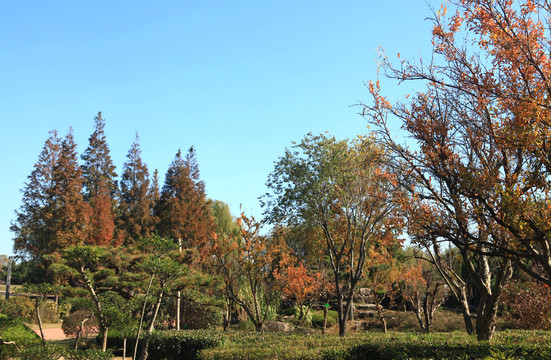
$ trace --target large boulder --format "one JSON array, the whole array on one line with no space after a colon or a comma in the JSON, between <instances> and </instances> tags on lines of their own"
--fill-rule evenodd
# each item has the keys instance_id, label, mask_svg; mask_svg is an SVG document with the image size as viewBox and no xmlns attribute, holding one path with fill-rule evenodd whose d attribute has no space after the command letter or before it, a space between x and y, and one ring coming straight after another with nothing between
<instances>
[{"instance_id":1,"label":"large boulder","mask_svg":"<svg viewBox=\"0 0 551 360\"><path fill-rule=\"evenodd\" d=\"M263 330L265 331L272 332L288 332L294 329L293 328L290 324L284 322L272 321L266 321L263 326Z\"/></svg>"}]
</instances>

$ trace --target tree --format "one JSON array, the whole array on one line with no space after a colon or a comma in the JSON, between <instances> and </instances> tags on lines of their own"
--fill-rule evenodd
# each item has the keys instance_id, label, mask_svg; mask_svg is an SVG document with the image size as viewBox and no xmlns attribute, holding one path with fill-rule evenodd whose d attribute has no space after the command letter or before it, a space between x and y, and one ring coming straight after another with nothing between
<instances>
[{"instance_id":1,"label":"tree","mask_svg":"<svg viewBox=\"0 0 551 360\"><path fill-rule=\"evenodd\" d=\"M43 261L44 255L49 255L65 247L79 243L83 240L89 216L89 207L82 199L82 172L77 160L76 145L73 140L72 129L63 140L57 137L57 132L53 131L46 142L33 171L29 177L24 191L23 204L17 213L17 218L10 228L16 235L14 242L14 250L18 253L28 255L34 260Z\"/></svg>"},{"instance_id":2,"label":"tree","mask_svg":"<svg viewBox=\"0 0 551 360\"><path fill-rule=\"evenodd\" d=\"M269 307L272 300L272 293L270 287L270 274L269 270L272 258L267 238L259 234L260 224L253 218L248 218L243 213L237 221L241 229L240 235L219 236L215 233L211 241L210 254L213 258L214 264L218 274L223 277L225 285L225 296L231 301L239 305L245 312L257 331L261 331L269 312Z\"/></svg>"},{"instance_id":3,"label":"tree","mask_svg":"<svg viewBox=\"0 0 551 360\"><path fill-rule=\"evenodd\" d=\"M100 111L94 119L94 131L89 139L89 146L82 155L84 178L84 195L91 207L91 216L86 241L88 244L105 246L110 244L114 241L116 246L121 240L114 238L115 234L115 210L117 191L115 167L112 162L104 131L105 122Z\"/></svg>"},{"instance_id":4,"label":"tree","mask_svg":"<svg viewBox=\"0 0 551 360\"><path fill-rule=\"evenodd\" d=\"M377 83L370 84L376 105L366 107L366 114L374 117L374 122L384 127L387 114L402 120L404 130L418 142L420 152L415 154L404 148L396 150L409 158L409 165L412 169L422 162L432 166L433 179L454 188L454 193L447 194L446 201L451 200L451 194L479 217L479 224L489 236L470 239L467 233L464 240L477 244L479 252L512 260L521 269L537 279L551 285L551 244L548 235L551 229L550 184L551 159L549 155L551 96L550 36L547 25L551 17L551 5L547 2L495 0L466 0L457 3L456 12L448 17L445 7L435 13L433 35L435 61L426 66L404 61L396 68L387 59L383 61L387 74L401 81L420 80L426 82L426 90L419 93L406 103L392 106L381 94ZM425 172L424 186L428 187L428 172Z\"/></svg>"},{"instance_id":5,"label":"tree","mask_svg":"<svg viewBox=\"0 0 551 360\"><path fill-rule=\"evenodd\" d=\"M199 171L194 149L192 146L184 160L179 149L166 174L165 181L155 212L159 219L157 227L158 233L162 236L170 238L176 241L181 240L184 248L200 247L207 243L209 237L214 229L214 224L212 219L208 202L205 195L204 184L199 178Z\"/></svg>"},{"instance_id":6,"label":"tree","mask_svg":"<svg viewBox=\"0 0 551 360\"><path fill-rule=\"evenodd\" d=\"M429 263L417 263L407 269L402 273L401 290L400 292L404 300L410 305L414 312L421 328L424 333L429 333L433 325L436 310L443 304L447 297L446 286L444 282L440 279L436 269L430 267Z\"/></svg>"},{"instance_id":7,"label":"tree","mask_svg":"<svg viewBox=\"0 0 551 360\"><path fill-rule=\"evenodd\" d=\"M32 172L27 178L23 192L22 206L16 212L16 220L11 225L10 230L15 233L14 244L14 252L30 256L33 260L39 260L42 254L50 252L51 245L50 236L52 235L53 219L47 215L49 208L52 206L53 200L51 191L54 185L53 174L61 152L61 140L58 136L56 130L50 132L50 136L46 141Z\"/></svg>"},{"instance_id":8,"label":"tree","mask_svg":"<svg viewBox=\"0 0 551 360\"><path fill-rule=\"evenodd\" d=\"M102 247L85 245L77 245L65 248L62 252L62 257L61 261L55 263L50 266L51 271L57 276L61 278L71 278L84 287L88 292L94 304L95 314L98 320L100 333L102 336L102 350L106 352L109 326L109 321L103 309L104 307L101 296L98 292L98 286L95 275L105 269L103 265L110 254L106 248Z\"/></svg>"},{"instance_id":9,"label":"tree","mask_svg":"<svg viewBox=\"0 0 551 360\"><path fill-rule=\"evenodd\" d=\"M294 145L294 151L286 150L285 155L276 162L274 171L270 174L267 186L272 191L263 197L266 217L269 222L291 225L300 224L309 224L322 230L335 281L340 336L345 336L347 316L351 311L354 293L356 286L363 276L366 256L370 249L375 250L400 246L395 234L400 222L394 211L396 207L392 200L392 177L384 171L385 163L385 155L374 143L372 139L360 138L351 143L322 135L314 136L309 134L298 144Z\"/></svg>"},{"instance_id":10,"label":"tree","mask_svg":"<svg viewBox=\"0 0 551 360\"><path fill-rule=\"evenodd\" d=\"M142 162L138 134L127 155L127 162L125 163L120 183L121 190L120 199L120 209L122 225L125 231L126 243L133 243L142 237L147 237L151 235L157 220L153 214L154 200L150 188L150 182L147 166Z\"/></svg>"}]
</instances>

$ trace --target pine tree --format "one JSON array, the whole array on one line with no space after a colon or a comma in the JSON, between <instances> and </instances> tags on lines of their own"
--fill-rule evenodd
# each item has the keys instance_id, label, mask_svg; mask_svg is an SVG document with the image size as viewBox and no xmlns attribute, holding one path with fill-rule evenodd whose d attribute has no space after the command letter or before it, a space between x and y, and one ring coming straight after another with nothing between
<instances>
[{"instance_id":1,"label":"pine tree","mask_svg":"<svg viewBox=\"0 0 551 360\"><path fill-rule=\"evenodd\" d=\"M105 122L100 111L94 119L95 123L95 129L89 139L89 145L82 156L84 163L82 167L84 172L84 196L92 208L89 230L86 239L87 244L100 245L106 245L118 242L118 237L114 242L115 230L115 215L117 188L115 168L112 162L104 131Z\"/></svg>"},{"instance_id":2,"label":"pine tree","mask_svg":"<svg viewBox=\"0 0 551 360\"><path fill-rule=\"evenodd\" d=\"M123 225L126 235L125 243L133 243L142 237L147 237L151 235L157 219L152 214L154 204L154 200L151 196L149 174L147 167L142 161L138 134L129 151L120 182L121 187L120 208L122 227Z\"/></svg>"},{"instance_id":3,"label":"pine tree","mask_svg":"<svg viewBox=\"0 0 551 360\"><path fill-rule=\"evenodd\" d=\"M156 213L160 221L157 228L160 235L174 239L181 239L184 247L200 247L204 245L214 230L214 223L210 213L210 204L206 198L203 181L199 180L199 170L193 146L184 160L179 149L174 160L169 167L156 209Z\"/></svg>"}]
</instances>

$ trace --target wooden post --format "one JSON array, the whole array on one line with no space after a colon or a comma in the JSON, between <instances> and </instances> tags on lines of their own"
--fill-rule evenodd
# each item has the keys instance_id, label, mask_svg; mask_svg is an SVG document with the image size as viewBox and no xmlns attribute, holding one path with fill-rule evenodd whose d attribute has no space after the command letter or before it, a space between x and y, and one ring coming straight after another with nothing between
<instances>
[{"instance_id":1,"label":"wooden post","mask_svg":"<svg viewBox=\"0 0 551 360\"><path fill-rule=\"evenodd\" d=\"M181 292L179 289L177 292L177 298L176 321L176 330L179 331L180 329L180 320L181 296ZM179 248L180 253L182 250L182 242L180 237L178 240Z\"/></svg>"},{"instance_id":2,"label":"wooden post","mask_svg":"<svg viewBox=\"0 0 551 360\"><path fill-rule=\"evenodd\" d=\"M11 276L12 268L12 256L9 256L8 259L7 272L6 287L5 298L7 301L10 297Z\"/></svg>"}]
</instances>

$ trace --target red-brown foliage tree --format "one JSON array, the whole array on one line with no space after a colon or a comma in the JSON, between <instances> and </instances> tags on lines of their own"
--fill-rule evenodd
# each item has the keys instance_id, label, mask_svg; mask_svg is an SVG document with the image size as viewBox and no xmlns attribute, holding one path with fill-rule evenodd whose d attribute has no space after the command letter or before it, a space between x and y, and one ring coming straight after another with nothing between
<instances>
[{"instance_id":1,"label":"red-brown foliage tree","mask_svg":"<svg viewBox=\"0 0 551 360\"><path fill-rule=\"evenodd\" d=\"M104 131L105 122L100 111L95 118L94 131L89 139L89 145L82 156L84 163L82 167L84 174L84 197L89 203L92 210L86 238L86 244L105 246L111 244L116 245L120 244L122 240L122 234L117 233L117 237L115 239L115 210L117 190L115 167L112 162Z\"/></svg>"},{"instance_id":2,"label":"red-brown foliage tree","mask_svg":"<svg viewBox=\"0 0 551 360\"><path fill-rule=\"evenodd\" d=\"M214 221L211 215L209 202L206 198L204 187L204 182L199 179L199 171L194 148L191 146L185 159L183 158L180 149L177 153L167 172L164 185L161 192L160 197L154 212L159 219L157 230L159 234L177 241L181 240L184 247L189 248L196 247L200 248L205 245L214 231Z\"/></svg>"},{"instance_id":3,"label":"red-brown foliage tree","mask_svg":"<svg viewBox=\"0 0 551 360\"><path fill-rule=\"evenodd\" d=\"M125 229L125 243L135 243L140 237L147 237L151 235L157 220L153 213L154 205L153 193L151 193L148 167L142 162L138 134L127 155L127 161L124 165L124 169L121 176L120 187L121 188L120 201L121 226Z\"/></svg>"}]
</instances>

